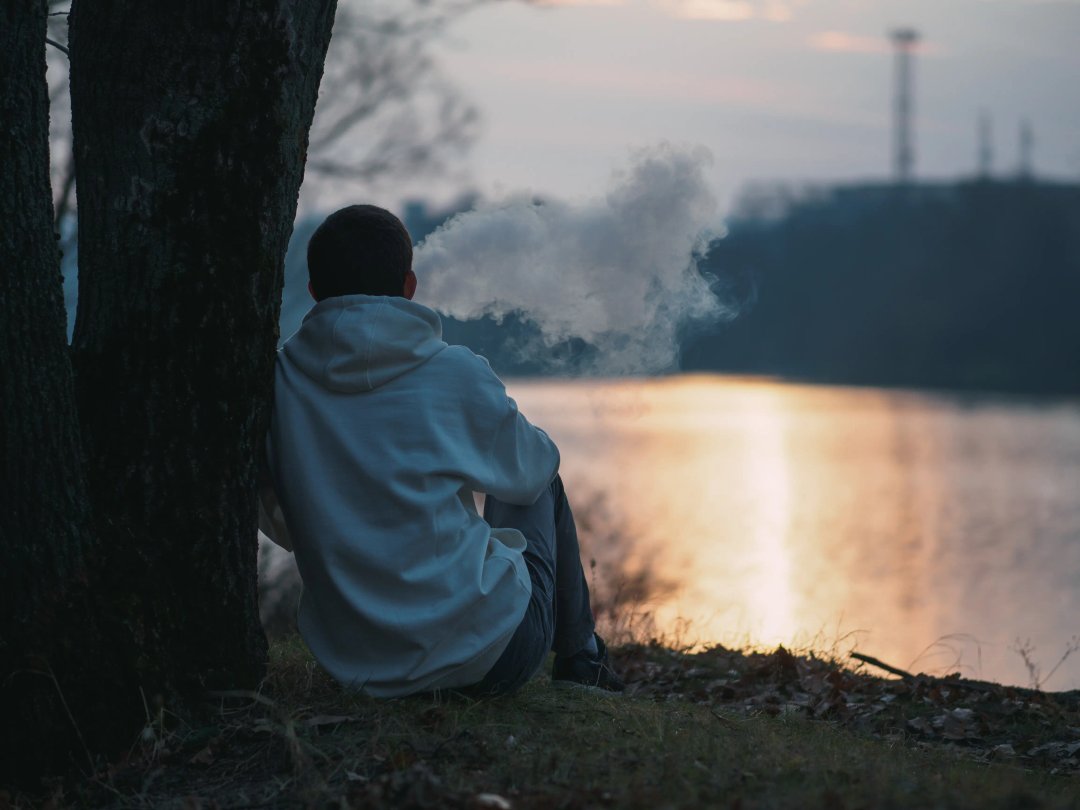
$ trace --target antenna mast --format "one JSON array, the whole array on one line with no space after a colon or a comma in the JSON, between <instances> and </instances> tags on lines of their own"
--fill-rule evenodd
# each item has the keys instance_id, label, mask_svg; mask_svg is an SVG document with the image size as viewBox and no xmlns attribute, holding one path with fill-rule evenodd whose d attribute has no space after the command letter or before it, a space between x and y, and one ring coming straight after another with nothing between
<instances>
[{"instance_id":1,"label":"antenna mast","mask_svg":"<svg viewBox=\"0 0 1080 810\"><path fill-rule=\"evenodd\" d=\"M1033 174L1033 161L1034 135L1029 121L1025 118L1020 124L1019 145L1020 152L1019 169L1018 173L1021 180L1030 180Z\"/></svg>"},{"instance_id":2,"label":"antenna mast","mask_svg":"<svg viewBox=\"0 0 1080 810\"><path fill-rule=\"evenodd\" d=\"M920 39L920 35L915 29L902 28L891 31L890 37L895 49L894 153L894 174L897 184L907 184L912 180L914 164L913 119L913 59L915 48Z\"/></svg>"},{"instance_id":3,"label":"antenna mast","mask_svg":"<svg viewBox=\"0 0 1080 810\"><path fill-rule=\"evenodd\" d=\"M989 112L984 111L979 115L978 126L978 177L982 180L990 180L993 168L993 123Z\"/></svg>"}]
</instances>

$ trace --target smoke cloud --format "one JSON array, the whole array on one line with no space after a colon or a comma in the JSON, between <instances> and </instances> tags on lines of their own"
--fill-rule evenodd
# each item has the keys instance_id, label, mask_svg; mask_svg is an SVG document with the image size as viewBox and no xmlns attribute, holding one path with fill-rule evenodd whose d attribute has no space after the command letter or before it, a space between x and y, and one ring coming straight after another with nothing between
<instances>
[{"instance_id":1,"label":"smoke cloud","mask_svg":"<svg viewBox=\"0 0 1080 810\"><path fill-rule=\"evenodd\" d=\"M712 159L706 149L664 145L637 153L629 169L616 175L606 197L578 204L549 200L514 199L480 207L453 217L418 246L414 260L422 301L438 311L463 321L490 316L500 322L512 313L536 325L541 345L523 346L522 352L550 358L552 347L579 339L590 347L584 371L614 375L652 373L668 370L677 364L680 332L693 321L717 321L733 314L711 292L696 264L716 214L716 202L704 178Z\"/></svg>"}]
</instances>

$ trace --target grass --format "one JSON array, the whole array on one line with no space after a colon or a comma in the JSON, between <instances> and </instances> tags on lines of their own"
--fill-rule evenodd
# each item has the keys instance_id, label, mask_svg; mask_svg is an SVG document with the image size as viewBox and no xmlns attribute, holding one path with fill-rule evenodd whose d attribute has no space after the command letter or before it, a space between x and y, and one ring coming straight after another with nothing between
<instances>
[{"instance_id":1,"label":"grass","mask_svg":"<svg viewBox=\"0 0 1080 810\"><path fill-rule=\"evenodd\" d=\"M298 637L274 642L268 676L260 692L218 694L202 728L167 721L150 725L124 761L78 784L58 785L46 800L54 807L252 808L257 807L485 808L688 807L761 808L1059 808L1080 806L1080 789L1067 756L1045 757L1023 753L1056 740L1080 739L1080 724L1072 703L1025 690L1004 690L990 701L986 687L973 688L974 710L961 688L942 679L885 680L811 656L738 652L721 648L688 655L656 645L629 645L616 651L618 665L637 686L634 695L612 696L553 689L543 673L516 696L478 701L450 695L381 702L345 692L319 669ZM1015 754L996 756L1001 733L1016 741ZM0 807L29 805L29 799L0 795ZM987 704L1008 703L1004 721Z\"/></svg>"}]
</instances>

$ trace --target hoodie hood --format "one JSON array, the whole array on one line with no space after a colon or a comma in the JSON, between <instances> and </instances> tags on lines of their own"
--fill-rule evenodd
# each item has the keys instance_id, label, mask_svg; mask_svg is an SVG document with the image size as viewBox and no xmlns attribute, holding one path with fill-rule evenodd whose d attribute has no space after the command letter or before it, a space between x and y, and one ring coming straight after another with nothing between
<instances>
[{"instance_id":1,"label":"hoodie hood","mask_svg":"<svg viewBox=\"0 0 1080 810\"><path fill-rule=\"evenodd\" d=\"M351 295L327 298L316 304L305 317L300 328L282 347L283 356L307 376L327 389L344 393L370 391L421 365L448 346L441 338L442 331L440 317L431 309L402 297Z\"/></svg>"}]
</instances>

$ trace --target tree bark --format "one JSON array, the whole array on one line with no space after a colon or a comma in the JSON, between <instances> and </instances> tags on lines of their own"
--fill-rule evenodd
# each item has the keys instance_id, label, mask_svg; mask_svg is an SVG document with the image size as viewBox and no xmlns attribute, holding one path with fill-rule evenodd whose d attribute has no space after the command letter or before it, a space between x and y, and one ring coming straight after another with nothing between
<instances>
[{"instance_id":1,"label":"tree bark","mask_svg":"<svg viewBox=\"0 0 1080 810\"><path fill-rule=\"evenodd\" d=\"M79 690L64 671L70 639L65 626L85 595L85 561L94 554L86 485L83 472L71 365L68 357L64 307L49 176L48 119L45 49L47 9L45 0L16 0L0 5L0 137L0 297L0 535L0 702L0 773L13 773L46 762L64 761L76 743L72 716L63 704ZM93 639L103 654L100 637Z\"/></svg>"},{"instance_id":2,"label":"tree bark","mask_svg":"<svg viewBox=\"0 0 1080 810\"><path fill-rule=\"evenodd\" d=\"M263 670L266 646L258 621L255 570L255 496L257 451L268 422L283 266L306 155L307 140L336 0L201 0L189 3L135 0L76 2L71 20L72 96L79 221L80 302L74 345L69 359L48 169L48 101L45 80L46 0L13 0L0 5L0 368L0 545L0 783L30 781L80 758L113 752L135 740L148 705L187 715L207 687L255 686Z\"/></svg>"},{"instance_id":3,"label":"tree bark","mask_svg":"<svg viewBox=\"0 0 1080 810\"><path fill-rule=\"evenodd\" d=\"M261 676L267 647L257 619L255 499L258 448L267 427L284 260L306 156L307 141L336 0L208 0L180 3L169 0L75 0L70 21L72 117L78 193L80 298L73 342L77 391L91 498L109 566L109 598L124 613L135 642L131 664L146 692L173 703L206 687L252 686Z\"/></svg>"},{"instance_id":4,"label":"tree bark","mask_svg":"<svg viewBox=\"0 0 1080 810\"><path fill-rule=\"evenodd\" d=\"M49 179L47 86L45 82L45 1L18 0L0 5L0 121L0 162L5 168L0 174L0 261L0 378L2 425L0 432L0 491L5 501L0 513L0 536L6 565L0 566L0 616L4 617L3 637L10 637L18 626L27 626L44 599L51 574L68 575L78 566L84 543L85 490L81 474L71 371L64 328L65 316Z\"/></svg>"}]
</instances>

